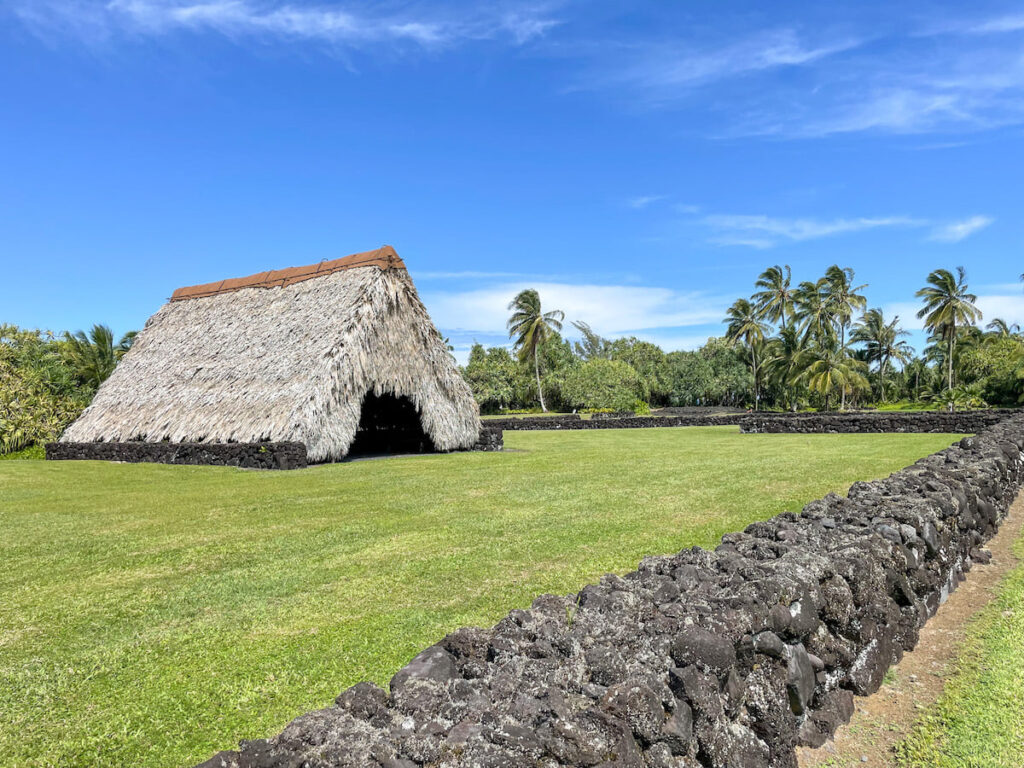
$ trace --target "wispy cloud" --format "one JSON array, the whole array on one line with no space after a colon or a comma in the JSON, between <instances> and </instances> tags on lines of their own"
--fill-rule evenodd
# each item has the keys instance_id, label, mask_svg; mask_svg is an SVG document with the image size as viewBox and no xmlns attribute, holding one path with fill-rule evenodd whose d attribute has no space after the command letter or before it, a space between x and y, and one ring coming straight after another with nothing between
<instances>
[{"instance_id":1,"label":"wispy cloud","mask_svg":"<svg viewBox=\"0 0 1024 768\"><path fill-rule=\"evenodd\" d=\"M665 199L666 195L648 195L644 196L639 196L628 199L626 203L628 207L639 210L645 208L654 203Z\"/></svg>"},{"instance_id":2,"label":"wispy cloud","mask_svg":"<svg viewBox=\"0 0 1024 768\"><path fill-rule=\"evenodd\" d=\"M506 37L518 45L543 35L559 22L544 12L497 3L482 11L458 13L439 5L426 12L422 6L390 6L388 11L368 11L359 6L277 2L259 3L251 0L113 0L99 4L68 0L15 0L12 10L28 27L46 36L56 33L78 36L93 42L109 40L118 35L158 36L178 32L215 33L239 42L249 39L289 41L309 41L352 46L390 41L411 43L423 47L444 47L462 40Z\"/></svg>"},{"instance_id":3,"label":"wispy cloud","mask_svg":"<svg viewBox=\"0 0 1024 768\"><path fill-rule=\"evenodd\" d=\"M966 20L926 29L882 25L869 28L852 20L835 28L780 27L735 33L729 38L709 42L681 31L670 44L652 34L646 39L631 38L591 51L581 47L577 89L603 91L648 109L700 110L696 130L720 138L759 136L783 138L818 138L841 134L874 133L908 134L976 132L1024 123L1024 59L1021 55L1019 33L1024 31L1024 14ZM936 38L954 35L958 38L937 44Z\"/></svg>"},{"instance_id":4,"label":"wispy cloud","mask_svg":"<svg viewBox=\"0 0 1024 768\"><path fill-rule=\"evenodd\" d=\"M966 219L950 223L937 227L929 239L941 242L958 242L989 226L995 221L993 217L982 215L976 215Z\"/></svg>"},{"instance_id":5,"label":"wispy cloud","mask_svg":"<svg viewBox=\"0 0 1024 768\"><path fill-rule=\"evenodd\" d=\"M681 46L656 46L620 74L623 80L644 88L672 88L681 86L690 87L754 72L805 65L857 46L860 41L844 40L818 45L806 44L793 29L778 29L762 32L723 47L698 50Z\"/></svg>"},{"instance_id":6,"label":"wispy cloud","mask_svg":"<svg viewBox=\"0 0 1024 768\"><path fill-rule=\"evenodd\" d=\"M925 221L905 216L894 216L871 218L840 218L827 220L810 218L786 218L757 215L715 214L703 217L702 223L713 231L711 242L722 245L738 245L759 248L768 248L783 242L797 242L881 228L918 227L926 225Z\"/></svg>"},{"instance_id":7,"label":"wispy cloud","mask_svg":"<svg viewBox=\"0 0 1024 768\"><path fill-rule=\"evenodd\" d=\"M1024 30L1024 14L1016 14L991 18L981 22L968 26L967 31L980 34L1001 33L1020 31Z\"/></svg>"}]
</instances>

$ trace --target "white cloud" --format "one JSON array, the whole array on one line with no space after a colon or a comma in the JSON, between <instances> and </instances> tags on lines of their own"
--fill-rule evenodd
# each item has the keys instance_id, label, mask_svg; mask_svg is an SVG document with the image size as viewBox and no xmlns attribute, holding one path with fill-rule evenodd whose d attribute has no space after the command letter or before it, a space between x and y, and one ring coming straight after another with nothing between
<instances>
[{"instance_id":1,"label":"white cloud","mask_svg":"<svg viewBox=\"0 0 1024 768\"><path fill-rule=\"evenodd\" d=\"M352 46L382 42L408 42L424 47L439 47L470 39L488 39L504 35L518 45L543 35L559 22L532 10L506 10L503 4L489 5L487 11L455 14L437 6L427 13L414 6L405 11L393 5L390 12L365 12L335 5L278 2L259 3L254 0L114 0L98 5L69 0L17 0L12 11L28 26L41 34L62 33L85 38L92 42L107 40L116 34L157 36L177 32L213 32L240 42L244 38L273 39L284 41L309 41Z\"/></svg>"},{"instance_id":2,"label":"white cloud","mask_svg":"<svg viewBox=\"0 0 1024 768\"><path fill-rule=\"evenodd\" d=\"M739 245L757 248L769 248L783 241L796 242L880 228L907 227L922 227L926 222L904 216L895 216L872 218L842 218L827 220L807 218L783 218L757 215L714 214L703 217L702 222L716 233L711 238L711 242L722 245Z\"/></svg>"},{"instance_id":3,"label":"white cloud","mask_svg":"<svg viewBox=\"0 0 1024 768\"><path fill-rule=\"evenodd\" d=\"M639 210L645 208L651 204L667 198L665 195L647 195L630 198L626 204L631 208Z\"/></svg>"},{"instance_id":4,"label":"white cloud","mask_svg":"<svg viewBox=\"0 0 1024 768\"><path fill-rule=\"evenodd\" d=\"M982 215L976 215L966 219L937 227L931 235L931 240L943 242L958 242L991 225L994 221L993 217Z\"/></svg>"},{"instance_id":5,"label":"white cloud","mask_svg":"<svg viewBox=\"0 0 1024 768\"><path fill-rule=\"evenodd\" d=\"M516 282L469 291L457 292L422 291L422 298L438 327L460 333L503 334L509 313L507 305L521 289L537 288L546 309L560 309L565 312L567 328L570 321L586 321L599 333L612 336L661 329L674 329L720 323L732 299L695 292L681 292L667 288L638 286Z\"/></svg>"},{"instance_id":6,"label":"white cloud","mask_svg":"<svg viewBox=\"0 0 1024 768\"><path fill-rule=\"evenodd\" d=\"M979 295L976 304L983 314L983 319L980 324L982 327L987 323L998 317L1003 319L1010 323L1024 324L1024 294L1017 292L1016 294L1006 295Z\"/></svg>"}]
</instances>

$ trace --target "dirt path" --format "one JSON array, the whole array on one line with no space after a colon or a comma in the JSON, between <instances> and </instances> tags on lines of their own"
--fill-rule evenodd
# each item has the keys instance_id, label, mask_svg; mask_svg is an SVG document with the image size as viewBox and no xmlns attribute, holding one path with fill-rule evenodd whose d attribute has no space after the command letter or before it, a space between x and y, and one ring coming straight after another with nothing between
<instances>
[{"instance_id":1,"label":"dirt path","mask_svg":"<svg viewBox=\"0 0 1024 768\"><path fill-rule=\"evenodd\" d=\"M1011 549L1024 528L1024 492L1011 506L1011 512L998 533L987 545L993 556L990 565L974 565L961 585L921 631L919 644L914 651L906 654L900 664L890 670L881 689L870 697L857 697L855 713L850 723L839 729L834 740L817 749L799 749L798 754L800 768L853 768L888 768L893 765L893 749L910 730L919 713L937 700L964 638L964 630L968 621L991 600L1000 582L1018 562Z\"/></svg>"}]
</instances>

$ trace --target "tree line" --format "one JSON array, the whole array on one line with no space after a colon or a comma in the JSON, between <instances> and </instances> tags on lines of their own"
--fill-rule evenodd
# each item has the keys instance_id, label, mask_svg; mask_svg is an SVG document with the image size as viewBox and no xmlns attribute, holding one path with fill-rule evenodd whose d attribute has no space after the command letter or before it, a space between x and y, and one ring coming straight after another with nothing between
<instances>
[{"instance_id":1,"label":"tree line","mask_svg":"<svg viewBox=\"0 0 1024 768\"><path fill-rule=\"evenodd\" d=\"M581 321L572 322L582 339L572 342L562 336L564 312L543 310L537 290L522 290L509 305L511 348L474 344L463 371L484 413L523 410L630 410L642 413L652 406L708 405L787 410L862 407L927 407L953 409L960 407L1007 406L1024 402L1024 338L1019 327L996 317L982 329L976 294L970 293L964 269L932 271L916 294L922 305L917 313L930 337L919 355L911 346L898 316L887 318L880 307L869 308L864 284L857 285L853 268L831 265L819 279L794 283L789 265L774 265L757 276L751 296L737 299L725 314L726 333L695 350L666 352L656 345L633 337L606 340Z\"/></svg>"}]
</instances>

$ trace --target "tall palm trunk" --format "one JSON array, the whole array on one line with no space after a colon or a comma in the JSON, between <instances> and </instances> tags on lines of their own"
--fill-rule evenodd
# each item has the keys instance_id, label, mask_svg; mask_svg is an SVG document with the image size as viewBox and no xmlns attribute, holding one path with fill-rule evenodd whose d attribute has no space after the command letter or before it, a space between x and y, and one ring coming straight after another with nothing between
<instances>
[{"instance_id":1,"label":"tall palm trunk","mask_svg":"<svg viewBox=\"0 0 1024 768\"><path fill-rule=\"evenodd\" d=\"M888 354L882 358L880 369L880 388L881 400L884 404L886 402L885 383L885 375L889 359Z\"/></svg>"},{"instance_id":2,"label":"tall palm trunk","mask_svg":"<svg viewBox=\"0 0 1024 768\"><path fill-rule=\"evenodd\" d=\"M953 389L953 357L955 340L956 328L955 319L951 324L950 329L948 347L948 359L947 363L948 375L948 388Z\"/></svg>"},{"instance_id":3,"label":"tall palm trunk","mask_svg":"<svg viewBox=\"0 0 1024 768\"><path fill-rule=\"evenodd\" d=\"M759 403L758 378L758 371L755 353L753 345L751 345L751 355L752 367L754 382L754 396L755 400L754 409L757 412Z\"/></svg>"},{"instance_id":4,"label":"tall palm trunk","mask_svg":"<svg viewBox=\"0 0 1024 768\"><path fill-rule=\"evenodd\" d=\"M840 354L845 356L845 323L840 319ZM844 381L841 387L841 401L840 410L845 411L846 407L846 385Z\"/></svg>"},{"instance_id":5,"label":"tall palm trunk","mask_svg":"<svg viewBox=\"0 0 1024 768\"><path fill-rule=\"evenodd\" d=\"M535 373L538 390L539 401L543 412L547 412L546 406L544 401L543 394L539 372L539 358L537 346L534 346L533 353L535 365Z\"/></svg>"}]
</instances>

